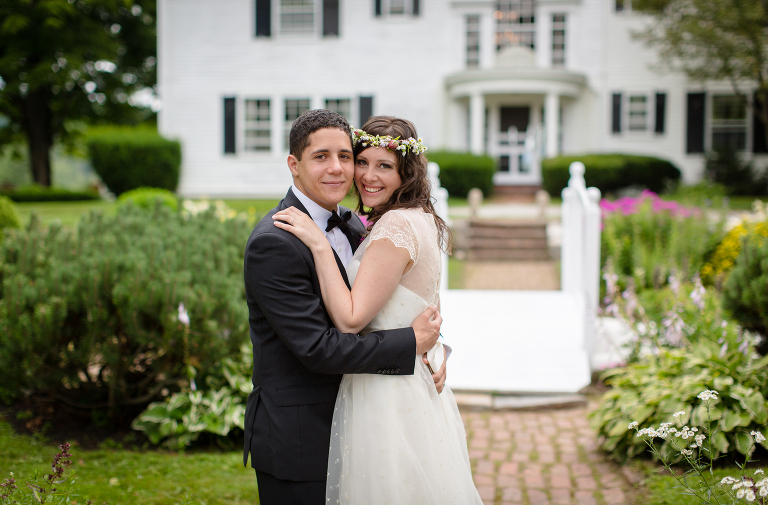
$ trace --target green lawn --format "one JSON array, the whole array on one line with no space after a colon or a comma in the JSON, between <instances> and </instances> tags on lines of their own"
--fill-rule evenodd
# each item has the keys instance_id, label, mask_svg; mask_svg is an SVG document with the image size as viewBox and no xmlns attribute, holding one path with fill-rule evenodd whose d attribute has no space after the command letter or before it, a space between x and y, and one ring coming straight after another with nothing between
<instances>
[{"instance_id":1,"label":"green lawn","mask_svg":"<svg viewBox=\"0 0 768 505\"><path fill-rule=\"evenodd\" d=\"M73 446L70 450L76 477L76 488L81 497L72 498L82 505L87 497L96 504L127 505L223 504L234 505L258 504L256 479L253 469L243 467L241 452L212 453L208 452L177 453L161 451L147 451L104 448L90 451ZM58 452L57 444L43 443L37 438L15 434L8 422L0 418L0 482L4 481L12 471L20 490L27 490L25 482L32 481L36 472L40 475L49 471L53 455ZM68 482L58 487L62 490L74 489Z\"/></svg>"}]
</instances>

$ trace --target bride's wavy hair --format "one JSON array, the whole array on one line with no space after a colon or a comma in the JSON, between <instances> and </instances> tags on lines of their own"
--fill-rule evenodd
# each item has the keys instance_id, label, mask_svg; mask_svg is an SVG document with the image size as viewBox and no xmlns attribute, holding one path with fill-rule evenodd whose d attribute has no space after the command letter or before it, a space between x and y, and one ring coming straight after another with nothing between
<instances>
[{"instance_id":1,"label":"bride's wavy hair","mask_svg":"<svg viewBox=\"0 0 768 505\"><path fill-rule=\"evenodd\" d=\"M371 226L377 222L386 212L396 209L418 208L433 215L438 232L438 240L441 248L450 254L452 247L452 238L450 229L445 222L437 215L431 199L431 184L428 176L427 159L423 153L414 154L409 150L404 157L400 152L395 151L398 173L401 179L401 184L393 193L388 202L377 209L371 209L364 207L360 191L355 180L355 188L358 200L356 212L366 216ZM373 116L361 128L367 133L373 135L397 137L402 140L410 138L418 138L415 126L410 121L390 116ZM353 150L355 158L363 151L369 148L357 143Z\"/></svg>"}]
</instances>

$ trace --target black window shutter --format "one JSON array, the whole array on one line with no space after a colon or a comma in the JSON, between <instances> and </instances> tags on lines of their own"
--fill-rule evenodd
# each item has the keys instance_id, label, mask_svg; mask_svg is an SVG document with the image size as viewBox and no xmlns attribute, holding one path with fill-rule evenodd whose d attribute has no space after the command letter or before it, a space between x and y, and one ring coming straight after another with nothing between
<instances>
[{"instance_id":1,"label":"black window shutter","mask_svg":"<svg viewBox=\"0 0 768 505\"><path fill-rule=\"evenodd\" d=\"M656 93L655 112L655 133L664 133L665 127L665 117L666 97L666 93Z\"/></svg>"},{"instance_id":2,"label":"black window shutter","mask_svg":"<svg viewBox=\"0 0 768 505\"><path fill-rule=\"evenodd\" d=\"M323 36L339 36L339 0L323 0Z\"/></svg>"},{"instance_id":3,"label":"black window shutter","mask_svg":"<svg viewBox=\"0 0 768 505\"><path fill-rule=\"evenodd\" d=\"M614 93L612 96L612 133L621 133L621 113L622 93Z\"/></svg>"},{"instance_id":4,"label":"black window shutter","mask_svg":"<svg viewBox=\"0 0 768 505\"><path fill-rule=\"evenodd\" d=\"M419 16L420 12L420 5L419 0L412 0L413 4L413 15L415 16Z\"/></svg>"},{"instance_id":5,"label":"black window shutter","mask_svg":"<svg viewBox=\"0 0 768 505\"><path fill-rule=\"evenodd\" d=\"M687 153L704 153L705 111L705 93L688 93L687 98L687 117L686 150Z\"/></svg>"},{"instance_id":6,"label":"black window shutter","mask_svg":"<svg viewBox=\"0 0 768 505\"><path fill-rule=\"evenodd\" d=\"M255 11L256 23L256 36L271 37L271 0L256 0L256 7Z\"/></svg>"},{"instance_id":7,"label":"black window shutter","mask_svg":"<svg viewBox=\"0 0 768 505\"><path fill-rule=\"evenodd\" d=\"M359 96L360 120L360 128L373 114L373 96Z\"/></svg>"},{"instance_id":8,"label":"black window shutter","mask_svg":"<svg viewBox=\"0 0 768 505\"><path fill-rule=\"evenodd\" d=\"M375 16L381 16L382 14L382 1L380 0L374 0L374 8Z\"/></svg>"},{"instance_id":9,"label":"black window shutter","mask_svg":"<svg viewBox=\"0 0 768 505\"><path fill-rule=\"evenodd\" d=\"M761 102L755 93L753 100L753 153L768 153L768 146L765 135L766 127L758 114L758 110L761 105Z\"/></svg>"},{"instance_id":10,"label":"black window shutter","mask_svg":"<svg viewBox=\"0 0 768 505\"><path fill-rule=\"evenodd\" d=\"M224 153L236 153L235 121L235 98L224 98Z\"/></svg>"}]
</instances>

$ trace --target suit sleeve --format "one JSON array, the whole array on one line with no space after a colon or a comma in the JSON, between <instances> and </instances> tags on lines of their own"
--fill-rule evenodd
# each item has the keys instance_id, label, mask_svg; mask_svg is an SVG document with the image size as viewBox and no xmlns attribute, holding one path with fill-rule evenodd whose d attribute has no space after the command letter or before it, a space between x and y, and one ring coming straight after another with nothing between
<instances>
[{"instance_id":1,"label":"suit sleeve","mask_svg":"<svg viewBox=\"0 0 768 505\"><path fill-rule=\"evenodd\" d=\"M315 293L312 284L312 271L310 266L291 240L277 233L266 233L256 237L247 247L245 276L248 289L277 335L298 359L310 370L317 373L339 374L346 373L380 373L383 369L397 375L411 375L414 371L416 348L415 336L412 327L372 332L363 337L353 334L343 333L329 324L329 319L321 302L320 293Z\"/></svg>"}]
</instances>

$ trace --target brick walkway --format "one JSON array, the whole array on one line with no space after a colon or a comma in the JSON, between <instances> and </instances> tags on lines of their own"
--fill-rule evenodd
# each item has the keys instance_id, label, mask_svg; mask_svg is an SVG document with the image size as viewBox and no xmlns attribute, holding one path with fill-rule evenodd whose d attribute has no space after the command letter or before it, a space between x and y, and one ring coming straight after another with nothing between
<instances>
[{"instance_id":1,"label":"brick walkway","mask_svg":"<svg viewBox=\"0 0 768 505\"><path fill-rule=\"evenodd\" d=\"M466 261L464 267L464 289L499 289L522 290L560 290L559 272L554 261L513 261L505 262L499 261L495 262L491 261L475 262Z\"/></svg>"},{"instance_id":2,"label":"brick walkway","mask_svg":"<svg viewBox=\"0 0 768 505\"><path fill-rule=\"evenodd\" d=\"M631 505L627 492L629 487L618 466L606 460L597 447L594 433L589 428L584 406L570 409L538 411L484 412L462 410L462 415L467 431L469 452L475 483L485 505Z\"/></svg>"}]
</instances>

